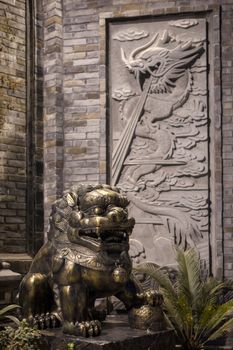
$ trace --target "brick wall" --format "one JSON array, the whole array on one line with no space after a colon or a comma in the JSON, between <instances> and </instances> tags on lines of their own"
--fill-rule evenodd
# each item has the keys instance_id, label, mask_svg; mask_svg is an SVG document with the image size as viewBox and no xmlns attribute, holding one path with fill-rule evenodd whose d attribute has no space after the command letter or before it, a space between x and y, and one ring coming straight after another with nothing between
<instances>
[{"instance_id":1,"label":"brick wall","mask_svg":"<svg viewBox=\"0 0 233 350\"><path fill-rule=\"evenodd\" d=\"M106 145L105 130L105 120L101 119L100 100L100 88L101 70L99 58L100 57L99 22L98 9L93 6L87 6L73 3L70 1L64 1L63 27L64 47L64 102L65 106L64 111L64 151L66 155L64 158L64 186L69 187L72 183L81 182L105 182L105 149Z\"/></svg>"},{"instance_id":2,"label":"brick wall","mask_svg":"<svg viewBox=\"0 0 233 350\"><path fill-rule=\"evenodd\" d=\"M0 219L1 225L0 246L1 252L13 252L20 253L25 251L26 205L26 45L25 23L26 5L25 0L7 0L5 1L0 1L0 31L1 35L0 46L0 137L1 141L0 148L0 179L1 183L0 202Z\"/></svg>"},{"instance_id":3,"label":"brick wall","mask_svg":"<svg viewBox=\"0 0 233 350\"><path fill-rule=\"evenodd\" d=\"M45 216L45 231L46 233L48 222L48 214L51 208L51 203L63 192L63 98L63 48L63 44L62 35L63 31L62 24L62 1L58 0L53 1L44 1L44 97L44 154L45 172L44 176Z\"/></svg>"},{"instance_id":4,"label":"brick wall","mask_svg":"<svg viewBox=\"0 0 233 350\"><path fill-rule=\"evenodd\" d=\"M41 1L36 2L27 0L0 0L0 7L0 130L0 253L26 253L33 254L41 245L43 241L43 82L42 57L43 49L43 18Z\"/></svg>"},{"instance_id":5,"label":"brick wall","mask_svg":"<svg viewBox=\"0 0 233 350\"><path fill-rule=\"evenodd\" d=\"M222 107L223 111L222 116L222 142L223 146L222 150L223 158L223 215L224 247L224 266L225 276L228 277L233 278L233 111L233 50L233 38L232 34L233 18L233 1L222 1L222 15L221 46L222 56L221 54L222 62L222 73L221 77L222 81Z\"/></svg>"}]
</instances>

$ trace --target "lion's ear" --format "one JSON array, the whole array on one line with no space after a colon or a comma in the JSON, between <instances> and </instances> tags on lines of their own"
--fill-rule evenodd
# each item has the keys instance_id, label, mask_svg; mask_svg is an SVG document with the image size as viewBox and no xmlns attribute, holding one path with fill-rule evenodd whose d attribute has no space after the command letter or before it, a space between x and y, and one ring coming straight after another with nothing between
<instances>
[{"instance_id":1,"label":"lion's ear","mask_svg":"<svg viewBox=\"0 0 233 350\"><path fill-rule=\"evenodd\" d=\"M78 195L74 192L67 192L69 193L65 194L65 198L69 206L72 207L76 206L78 203Z\"/></svg>"}]
</instances>

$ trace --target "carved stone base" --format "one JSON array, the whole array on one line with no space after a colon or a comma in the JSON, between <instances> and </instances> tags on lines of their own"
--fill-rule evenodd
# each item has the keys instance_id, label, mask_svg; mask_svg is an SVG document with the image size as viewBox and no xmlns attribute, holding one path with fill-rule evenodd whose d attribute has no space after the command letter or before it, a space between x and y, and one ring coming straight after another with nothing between
<instances>
[{"instance_id":1,"label":"carved stone base","mask_svg":"<svg viewBox=\"0 0 233 350\"><path fill-rule=\"evenodd\" d=\"M3 260L1 262L1 257L0 260L0 291L1 289L0 298L0 305L2 306L15 303L16 301L16 296L18 292L18 288L20 281L22 278L21 274L16 272L12 271L11 266L9 263Z\"/></svg>"},{"instance_id":2,"label":"carved stone base","mask_svg":"<svg viewBox=\"0 0 233 350\"><path fill-rule=\"evenodd\" d=\"M103 324L101 336L94 338L84 338L64 335L60 329L48 331L43 331L45 339L48 344L47 350L65 350L69 348L68 344L71 343L75 344L70 348L75 350L79 349L92 350L148 350L175 350L175 342L173 330L167 330L156 332L149 332L142 330L131 329L128 324L128 319L127 315L110 315Z\"/></svg>"}]
</instances>

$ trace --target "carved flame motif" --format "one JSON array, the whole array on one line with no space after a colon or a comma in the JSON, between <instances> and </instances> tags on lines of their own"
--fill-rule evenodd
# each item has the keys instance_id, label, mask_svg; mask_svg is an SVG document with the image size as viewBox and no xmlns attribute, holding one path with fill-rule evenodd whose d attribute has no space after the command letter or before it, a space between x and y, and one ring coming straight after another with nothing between
<instances>
[{"instance_id":1,"label":"carved flame motif","mask_svg":"<svg viewBox=\"0 0 233 350\"><path fill-rule=\"evenodd\" d=\"M200 59L205 51L202 43L197 43L193 40L180 40L179 35L166 31L154 33L152 39L130 51L127 47L121 47L120 53L122 62L130 74L134 76L138 92L124 99L113 93L112 97L119 103L119 116L124 128L113 151L112 160L112 182L119 185L128 193L128 197L133 204L135 210L146 214L150 217L156 217L160 225L165 225L168 231L177 243L185 246L194 244L202 235L202 229L206 230L207 204L207 191L201 194L205 197L201 208L203 220L195 209L188 208L187 201L183 195L177 200L170 199L168 193L173 190L196 189L196 180L207 174L206 155L201 144L207 140L206 126L207 122L207 109L205 100L206 90L198 84L198 75L205 73L205 66L200 66ZM124 85L120 87L115 86L115 90L124 89Z\"/></svg>"}]
</instances>

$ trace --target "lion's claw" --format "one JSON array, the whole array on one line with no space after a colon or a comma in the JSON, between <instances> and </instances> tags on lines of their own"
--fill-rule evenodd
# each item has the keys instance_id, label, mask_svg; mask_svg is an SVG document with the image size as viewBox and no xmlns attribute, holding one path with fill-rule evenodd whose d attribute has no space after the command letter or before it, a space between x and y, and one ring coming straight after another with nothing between
<instances>
[{"instance_id":1,"label":"lion's claw","mask_svg":"<svg viewBox=\"0 0 233 350\"><path fill-rule=\"evenodd\" d=\"M93 336L98 336L101 332L101 322L98 320L94 320L90 322L90 326L92 327L93 331Z\"/></svg>"},{"instance_id":2,"label":"lion's claw","mask_svg":"<svg viewBox=\"0 0 233 350\"><path fill-rule=\"evenodd\" d=\"M29 322L32 326L36 326L39 329L56 328L61 326L61 319L57 313L47 313L45 314L38 314L29 318Z\"/></svg>"},{"instance_id":3,"label":"lion's claw","mask_svg":"<svg viewBox=\"0 0 233 350\"><path fill-rule=\"evenodd\" d=\"M139 299L143 302L142 303L147 305L154 306L158 306L162 305L163 301L163 296L155 290L150 289L142 293L138 294Z\"/></svg>"},{"instance_id":4,"label":"lion's claw","mask_svg":"<svg viewBox=\"0 0 233 350\"><path fill-rule=\"evenodd\" d=\"M98 336L101 332L101 325L100 321L96 320L91 320L93 321L79 322L74 323L76 324L69 322L64 322L63 328L63 332L67 334L79 336L88 337Z\"/></svg>"}]
</instances>

